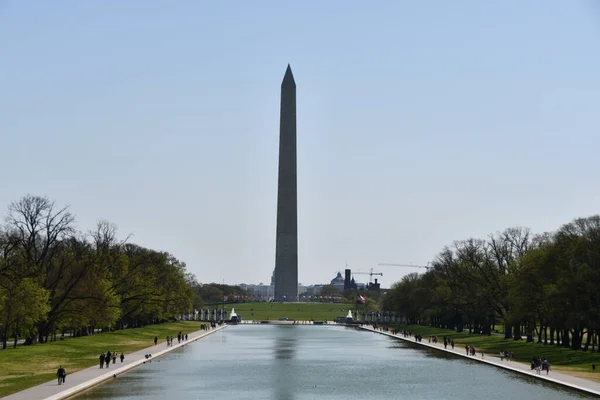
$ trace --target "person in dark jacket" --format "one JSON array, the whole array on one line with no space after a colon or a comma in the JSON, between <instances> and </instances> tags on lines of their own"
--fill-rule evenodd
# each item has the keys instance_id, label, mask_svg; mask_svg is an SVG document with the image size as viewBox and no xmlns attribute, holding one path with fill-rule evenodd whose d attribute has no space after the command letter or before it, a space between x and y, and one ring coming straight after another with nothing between
<instances>
[{"instance_id":1,"label":"person in dark jacket","mask_svg":"<svg viewBox=\"0 0 600 400\"><path fill-rule=\"evenodd\" d=\"M66 375L66 369L61 366L63 365L59 366L57 373L58 379L58 385L60 385L63 383L65 383Z\"/></svg>"}]
</instances>

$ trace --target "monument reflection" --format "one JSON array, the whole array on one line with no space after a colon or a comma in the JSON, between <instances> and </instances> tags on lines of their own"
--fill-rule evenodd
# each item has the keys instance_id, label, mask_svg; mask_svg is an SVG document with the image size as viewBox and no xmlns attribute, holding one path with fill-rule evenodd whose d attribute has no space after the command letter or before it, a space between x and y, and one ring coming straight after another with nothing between
<instances>
[{"instance_id":1,"label":"monument reflection","mask_svg":"<svg viewBox=\"0 0 600 400\"><path fill-rule=\"evenodd\" d=\"M296 342L295 338L291 337L281 337L275 339L275 359L283 360L284 359L291 359L294 357L296 350Z\"/></svg>"},{"instance_id":2,"label":"monument reflection","mask_svg":"<svg viewBox=\"0 0 600 400\"><path fill-rule=\"evenodd\" d=\"M294 391L295 386L291 380L295 376L294 371L294 360L297 350L297 333L292 326L279 326L275 328L276 334L274 341L274 350L273 377L272 386L274 399L291 400L295 398Z\"/></svg>"}]
</instances>

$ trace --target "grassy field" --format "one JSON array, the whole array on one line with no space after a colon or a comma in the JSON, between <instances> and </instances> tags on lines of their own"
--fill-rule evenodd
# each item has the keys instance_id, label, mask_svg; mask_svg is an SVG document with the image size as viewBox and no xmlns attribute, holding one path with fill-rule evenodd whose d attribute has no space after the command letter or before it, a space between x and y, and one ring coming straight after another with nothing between
<instances>
[{"instance_id":1,"label":"grassy field","mask_svg":"<svg viewBox=\"0 0 600 400\"><path fill-rule=\"evenodd\" d=\"M490 336L474 334L470 335L466 332L459 333L450 330L414 325L398 325L399 330L407 330L422 335L425 342L428 336L436 335L441 341L443 336L454 339L456 345L461 348L468 344L474 346L478 352L482 350L488 355L497 356L501 350L514 351L515 360L528 363L535 357L547 358L550 362L553 370L596 381L600 381L600 353L577 351L560 347L527 342L523 340L504 339L503 335L494 335ZM592 372L592 363L597 365L596 372Z\"/></svg>"},{"instance_id":2,"label":"grassy field","mask_svg":"<svg viewBox=\"0 0 600 400\"><path fill-rule=\"evenodd\" d=\"M282 317L286 317L293 320L299 320L308 321L312 320L321 321L327 320L332 321L339 316L346 316L350 308L354 311L353 304L335 303L337 304L321 303L240 303L238 304L227 304L228 315L233 307L236 313L242 316L243 320L277 320Z\"/></svg>"},{"instance_id":3,"label":"grassy field","mask_svg":"<svg viewBox=\"0 0 600 400\"><path fill-rule=\"evenodd\" d=\"M98 357L102 352L111 351L123 352L125 355L152 346L154 337L158 335L159 343L164 342L167 335L176 336L178 332L189 333L200 329L200 322L184 321L153 325L141 328L129 329L114 332L97 334L93 336L74 338L68 338L62 341L30 346L19 346L15 349L9 348L0 352L0 397L46 382L56 377L57 370L60 364L70 373L98 364Z\"/></svg>"}]
</instances>

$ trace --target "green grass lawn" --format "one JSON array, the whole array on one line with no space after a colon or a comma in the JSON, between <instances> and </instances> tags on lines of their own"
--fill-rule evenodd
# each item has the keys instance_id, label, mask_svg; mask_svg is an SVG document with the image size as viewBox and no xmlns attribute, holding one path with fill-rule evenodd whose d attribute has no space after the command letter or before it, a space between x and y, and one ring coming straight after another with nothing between
<instances>
[{"instance_id":1,"label":"green grass lawn","mask_svg":"<svg viewBox=\"0 0 600 400\"><path fill-rule=\"evenodd\" d=\"M59 365L64 366L69 374L88 367L98 365L98 358L101 353L109 351L123 352L126 357L130 353L152 346L154 337L158 335L159 343L163 343L167 335L176 336L178 332L189 333L200 330L200 322L183 321L177 322L153 325L141 328L128 329L114 332L97 334L93 336L74 338L67 338L61 341L30 346L19 346L15 349L11 347L0 351L0 397L43 383L55 378Z\"/></svg>"},{"instance_id":2,"label":"green grass lawn","mask_svg":"<svg viewBox=\"0 0 600 400\"><path fill-rule=\"evenodd\" d=\"M350 308L354 311L353 304L337 303L333 304L325 303L241 303L237 304L226 304L228 315L233 307L236 313L242 316L243 320L277 320L282 317L286 317L293 320L299 320L308 321L312 320L321 321L327 320L332 321L339 316L346 316Z\"/></svg>"},{"instance_id":3,"label":"green grass lawn","mask_svg":"<svg viewBox=\"0 0 600 400\"><path fill-rule=\"evenodd\" d=\"M558 347L554 345L546 345L534 343L528 343L524 340L504 339L503 335L488 335L469 334L465 332L458 333L452 330L442 329L416 325L397 325L400 330L407 330L423 336L423 341L427 341L427 336L436 335L441 342L443 336L454 339L456 345L463 349L466 344L474 346L478 352L483 350L486 355L498 356L501 350L514 351L515 361L530 363L534 357L547 358L550 362L553 370L564 372L576 376L600 382L600 353L589 351L585 352ZM595 362L597 366L597 372L592 372L592 366Z\"/></svg>"}]
</instances>

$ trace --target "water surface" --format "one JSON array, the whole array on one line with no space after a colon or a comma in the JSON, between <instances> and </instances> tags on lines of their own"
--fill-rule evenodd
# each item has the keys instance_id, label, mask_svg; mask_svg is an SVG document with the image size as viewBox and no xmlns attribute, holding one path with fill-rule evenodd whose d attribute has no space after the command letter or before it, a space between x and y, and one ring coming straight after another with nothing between
<instances>
[{"instance_id":1,"label":"water surface","mask_svg":"<svg viewBox=\"0 0 600 400\"><path fill-rule=\"evenodd\" d=\"M120 376L109 383L93 388L75 399L119 399L123 400L176 399L205 399L209 398L298 400L311 399L385 399L462 400L469 399L504 400L509 399L550 400L592 398L507 371L444 353L426 349L381 335L342 327L314 326L239 325L229 327Z\"/></svg>"}]
</instances>

